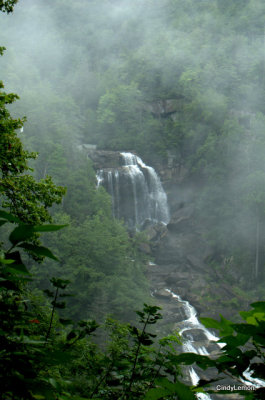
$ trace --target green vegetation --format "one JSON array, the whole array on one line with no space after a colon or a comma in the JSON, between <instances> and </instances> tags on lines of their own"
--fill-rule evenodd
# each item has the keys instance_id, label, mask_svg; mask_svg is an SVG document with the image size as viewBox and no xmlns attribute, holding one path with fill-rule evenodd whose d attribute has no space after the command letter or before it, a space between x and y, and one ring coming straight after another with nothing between
<instances>
[{"instance_id":1,"label":"green vegetation","mask_svg":"<svg viewBox=\"0 0 265 400\"><path fill-rule=\"evenodd\" d=\"M70 313L75 319L96 316L98 320L102 320L107 312L126 320L134 317L133 309L149 299L148 287L144 272L145 257L138 250L137 237L131 238L121 222L114 219L111 214L111 200L103 189L96 190L95 180L95 172L86 157L76 151L76 139L72 133L82 119L79 114L74 119L72 113L74 105L56 96L51 106L53 114L52 125L44 132L45 138L33 136L30 146L42 149L41 154L25 151L19 136L23 136L22 128L26 119L13 119L6 105L12 104L19 97L14 94L7 94L2 91L0 101L1 120L0 157L1 179L0 184L1 206L8 210L26 224L40 224L52 221L52 218L60 223L70 225L65 231L54 235L53 240L47 237L43 240L61 260L58 266L50 259L46 261L42 269L38 268L30 261L29 265L36 274L39 288L46 288L51 276L72 280L72 289L78 296L69 299ZM36 98L36 108L31 121L35 130L40 131L45 118L42 107L47 106L47 98L42 105ZM38 240L39 233L35 232L28 240L26 251L32 254L33 244L41 246ZM33 252L34 259L40 261L46 254ZM68 189L61 208L55 205L61 203L62 196L66 193L65 184ZM36 172L29 165L31 159L35 159ZM57 186L48 174L52 174L56 182L65 186ZM39 120L34 118L43 115ZM69 115L66 114L69 106Z\"/></svg>"},{"instance_id":2,"label":"green vegetation","mask_svg":"<svg viewBox=\"0 0 265 400\"><path fill-rule=\"evenodd\" d=\"M178 334L158 340L150 327L161 318L158 307L148 304L148 285L144 275L146 259L138 250L138 236L131 237L121 222L111 216L111 200L104 190L95 188L95 174L90 162L76 147L81 143L93 143L104 149L137 151L147 162L167 164L167 150L172 152L176 169L183 167L196 194L196 217L214 250L214 265L222 264L228 277L240 277L240 286L233 289L242 295L247 289L249 298L264 295L264 227L265 223L264 106L264 16L265 6L262 0L227 1L221 0L100 1L23 0L12 15L15 0L0 1L1 18L2 40L8 50L1 61L1 72L9 92L19 91L22 101L13 104L18 96L4 91L4 84L0 81L0 224L6 231L1 233L0 270L0 396L5 400L157 399L195 399L198 391L214 392L213 379L201 381L196 388L185 384L181 377L181 366L195 363L204 370L217 368L217 381L227 376L241 384L246 368L253 370L255 377L264 379L264 346L265 302L252 303L253 310L240 314L246 322L235 324L222 318L220 323L213 320L203 320L208 327L220 330L225 347L216 359L192 354L177 354ZM110 313L124 321L134 321L133 311L144 302L144 310L138 311L139 323L121 323L105 315ZM248 399L264 399L264 388L251 392L237 391ZM13 118L8 110L11 104L17 117ZM105 325L100 329L94 319ZM230 301L238 306L237 297ZM42 233L44 246L39 241ZM1 56L6 48L0 47Z\"/></svg>"},{"instance_id":3,"label":"green vegetation","mask_svg":"<svg viewBox=\"0 0 265 400\"><path fill-rule=\"evenodd\" d=\"M215 252L217 264L231 257L231 277L240 271L242 290L249 290L264 280L263 268L264 256L264 126L264 4L262 0L227 1L209 0L200 1L162 0L157 4L151 1L77 1L73 4L67 1L26 0L17 4L14 14L3 16L2 41L9 50L1 62L7 87L20 93L22 101L15 105L17 115L28 115L25 132L21 137L29 149L40 153L35 163L35 175L39 180L50 174L56 183L69 189L63 206L64 212L76 220L83 221L89 203L78 197L87 192L88 170L80 165L77 145L81 143L97 144L100 148L122 150L135 150L148 164L167 163L167 149L174 155L175 167L182 167L187 173L196 207L196 216Z\"/></svg>"},{"instance_id":4,"label":"green vegetation","mask_svg":"<svg viewBox=\"0 0 265 400\"><path fill-rule=\"evenodd\" d=\"M1 398L11 400L55 399L60 400L73 399L77 400L102 399L144 399L148 400L163 399L196 399L196 393L203 392L224 394L230 392L222 384L224 376L228 376L232 381L238 383L233 393L240 393L247 399L263 399L265 388L260 388L250 392L243 388L244 371L251 367L253 377L264 379L265 345L264 329L265 325L265 301L252 304L253 310L240 313L246 323L235 324L222 318L220 322L210 319L202 320L207 327L218 329L223 336L218 342L226 344L221 354L215 359L190 353L178 354L176 346L180 344L178 334L172 335L156 341L156 335L148 329L162 317L158 307L145 305L142 311L136 311L139 318L138 326L119 323L109 317L104 324L106 344L103 348L96 345L92 338L99 325L93 320L81 320L75 323L71 319L59 318L55 310L62 310L65 306L63 299L69 295L64 292L70 282L64 279L51 278L52 290L43 290L52 302L44 301L43 295L34 296L30 293L29 282L33 279L22 259L21 249L27 249L28 241L37 232L59 231L63 226L57 225L27 225L11 214L0 211L1 227L11 222L17 224L8 237L10 242L6 250L1 249L0 268L0 314L1 318L0 333L0 368L1 384L0 392ZM218 375L211 379L200 381L197 387L190 387L182 382L181 366L195 364L203 370L215 367ZM37 255L41 254L52 259L57 259L48 248L32 245L31 251ZM216 390L210 384L215 383ZM216 384L220 379L221 385Z\"/></svg>"},{"instance_id":5,"label":"green vegetation","mask_svg":"<svg viewBox=\"0 0 265 400\"><path fill-rule=\"evenodd\" d=\"M30 153L24 150L21 142L17 134L17 130L21 128L26 120L13 119L5 106L12 103L19 97L14 94L7 94L1 90L0 97L0 108L1 116L0 125L1 129L0 146L0 168L1 176L0 193L2 201L2 207L9 209L23 221L29 223L38 223L52 220L46 209L52 206L53 202L59 204L66 189L54 185L50 177L47 177L38 183L29 172L28 160L37 157L36 153ZM3 82L0 82L0 89L4 88Z\"/></svg>"}]
</instances>

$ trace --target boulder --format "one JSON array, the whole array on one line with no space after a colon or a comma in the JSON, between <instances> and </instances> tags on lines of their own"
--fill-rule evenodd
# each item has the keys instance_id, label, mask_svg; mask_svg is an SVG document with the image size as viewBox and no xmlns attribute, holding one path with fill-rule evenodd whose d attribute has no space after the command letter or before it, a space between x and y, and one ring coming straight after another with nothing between
<instances>
[{"instance_id":1,"label":"boulder","mask_svg":"<svg viewBox=\"0 0 265 400\"><path fill-rule=\"evenodd\" d=\"M170 293L164 289L161 289L157 290L155 293L154 291L154 296L158 298L166 299L170 300L171 298L172 297Z\"/></svg>"},{"instance_id":2,"label":"boulder","mask_svg":"<svg viewBox=\"0 0 265 400\"><path fill-rule=\"evenodd\" d=\"M120 159L121 161L121 157L120 152L116 151L107 151L103 150L89 149L85 148L84 151L86 151L88 158L92 160L95 170L99 170L107 168L119 168L121 164Z\"/></svg>"},{"instance_id":3,"label":"boulder","mask_svg":"<svg viewBox=\"0 0 265 400\"><path fill-rule=\"evenodd\" d=\"M182 336L186 339L194 341L203 341L207 340L207 338L203 330L201 329L190 329L183 332Z\"/></svg>"},{"instance_id":4,"label":"boulder","mask_svg":"<svg viewBox=\"0 0 265 400\"><path fill-rule=\"evenodd\" d=\"M179 232L185 231L186 229L190 229L189 223L192 216L194 212L194 207L193 205L189 205L187 206L183 206L178 209L171 217L170 221L167 226L169 231L178 233Z\"/></svg>"}]
</instances>

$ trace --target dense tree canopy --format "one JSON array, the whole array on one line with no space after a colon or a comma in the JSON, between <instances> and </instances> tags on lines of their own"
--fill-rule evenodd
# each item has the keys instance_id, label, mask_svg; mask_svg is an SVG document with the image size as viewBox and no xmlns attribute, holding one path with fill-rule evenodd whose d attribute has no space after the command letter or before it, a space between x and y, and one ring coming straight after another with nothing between
<instances>
[{"instance_id":1,"label":"dense tree canopy","mask_svg":"<svg viewBox=\"0 0 265 400\"><path fill-rule=\"evenodd\" d=\"M12 15L15 0L0 1L2 42L8 49L1 61L1 76L7 89L0 82L0 175L1 225L6 228L10 222L20 225L10 237L11 244L1 249L1 313L3 324L1 334L7 349L2 364L4 386L1 394L8 399L44 399L121 398L126 399L195 398L195 389L166 378L179 374L179 363L189 364L196 362L203 368L212 367L241 379L243 371L252 363L257 377L264 378L264 303L253 303L254 311L244 315L246 323L237 325L223 320L220 324L208 321L208 325L224 332L225 353L218 360L177 354L168 349L178 338L171 338L161 343L162 351L150 348L153 336L138 327L122 326L110 319L107 324L112 340L106 352L97 349L93 342L84 340L96 330L95 323L81 321L75 325L65 319L68 313L73 319L95 317L102 320L108 311L125 320L132 319L132 310L149 296L144 272L146 259L138 250L138 238L130 236L121 222L111 216L111 200L104 190L95 190L95 174L90 163L78 150L79 143L95 143L101 148L115 150L134 150L151 165L154 161L166 166L168 150L173 156L177 167L186 170L187 181L177 189L183 192L190 181L195 210L195 218L213 251L212 266L218 268L225 266L226 279L236 280L236 289L255 298L264 296L264 231L265 227L264 98L264 20L265 4L263 0L162 0L158 2L137 0L97 1L25 0L18 3ZM65 230L55 230L53 238L45 234L43 241L54 253L36 242L36 235L50 228L41 226L52 219L61 225L69 225ZM143 324L160 318L155 307L145 305L145 310L138 314ZM20 253L22 247L39 260L47 255L43 268L29 260L27 268ZM68 299L68 311L61 310L60 296ZM248 398L262 398L262 391L250 393ZM45 289L52 302L45 301L41 289ZM70 280L73 285L69 292L63 293ZM62 206L58 206L65 191L68 187ZM26 284L31 279L28 269L37 279ZM13 103L19 97L11 92L19 92L21 101ZM8 242L5 232L0 240ZM250 350L241 349L247 342Z\"/></svg>"},{"instance_id":2,"label":"dense tree canopy","mask_svg":"<svg viewBox=\"0 0 265 400\"><path fill-rule=\"evenodd\" d=\"M1 0L0 3L0 11L6 12L9 13L13 11L14 7L14 5L19 1L17 0Z\"/></svg>"},{"instance_id":3,"label":"dense tree canopy","mask_svg":"<svg viewBox=\"0 0 265 400\"><path fill-rule=\"evenodd\" d=\"M93 208L96 203L108 206L102 195L94 195L93 171L79 161L78 143L96 143L101 149L134 150L151 166L154 162L167 163L168 150L174 155L176 166L187 171L196 208L196 217L216 254L215 265L227 259L231 261L227 272L232 280L239 274L241 283L240 290L256 288L262 296L263 269L264 255L264 161L263 157L264 91L264 3L260 0L251 0L239 2L163 0L157 4L150 1L89 1L68 2L52 1L39 1L26 0L16 6L15 13L3 17L3 44L9 49L1 59L3 76L10 91L18 91L22 100L12 105L18 118L26 114L28 118L21 138L31 152L40 152L34 164L36 178L42 180L43 190L51 184L45 181L45 175L51 175L55 183L69 188L63 204L63 211L80 224L87 215L95 215ZM22 196L17 203L22 208L32 206ZM21 179L21 187L32 183L30 174ZM55 188L49 187L54 200L58 199ZM12 185L6 188L12 198ZM166 104L171 104L172 109L163 110ZM178 186L181 198L182 187Z\"/></svg>"}]
</instances>

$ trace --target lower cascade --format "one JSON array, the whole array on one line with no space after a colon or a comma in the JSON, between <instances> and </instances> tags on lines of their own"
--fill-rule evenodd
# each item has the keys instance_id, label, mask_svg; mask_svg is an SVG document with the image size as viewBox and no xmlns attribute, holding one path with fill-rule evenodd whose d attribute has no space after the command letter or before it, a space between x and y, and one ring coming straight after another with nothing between
<instances>
[{"instance_id":1,"label":"lower cascade","mask_svg":"<svg viewBox=\"0 0 265 400\"><path fill-rule=\"evenodd\" d=\"M179 331L179 333L183 340L183 352L189 352L198 354L203 355L208 355L214 351L219 351L220 345L215 343L219 338L214 335L199 322L195 308L186 301L181 299L181 297L176 294L169 289L165 289L181 306L184 315L183 320L177 323ZM190 367L188 373L189 371L190 381L195 386L199 383L200 378L194 368ZM201 393L197 393L196 396L199 400L210 400L211 398L209 394Z\"/></svg>"},{"instance_id":2,"label":"lower cascade","mask_svg":"<svg viewBox=\"0 0 265 400\"><path fill-rule=\"evenodd\" d=\"M164 290L170 293L173 299L177 301L181 308L183 316L183 320L176 323L179 333L183 340L182 348L184 353L194 353L202 355L218 354L225 344L218 342L219 338L213 334L199 322L195 308L187 301L183 300L180 296L176 294L169 289ZM264 387L265 383L262 379L254 378L251 376L252 372L248 369L243 374L246 379L241 379L242 384L243 384L257 388ZM199 375L192 366L188 370L190 380L192 385L196 386L200 379ZM212 396L206 393L197 393L196 396L199 400L213 400Z\"/></svg>"},{"instance_id":3,"label":"lower cascade","mask_svg":"<svg viewBox=\"0 0 265 400\"><path fill-rule=\"evenodd\" d=\"M120 219L124 220L129 229L140 229L145 227L146 221L153 223L161 223L168 224L170 219L167 201L167 196L163 188L159 178L154 169L143 162L141 158L132 153L124 152L119 153L115 152L116 158L115 167L100 169L97 174L97 178L98 186L103 186L111 196L112 200L112 212L114 217ZM183 352L215 356L219 354L224 344L218 342L219 338L213 334L199 322L195 308L169 289L162 289L169 294L171 301L176 302L178 309L175 326L183 340L182 348ZM195 366L191 366L185 371L187 380L191 385L197 386L202 376L202 372ZM244 374L245 379L240 382L257 387L265 386L262 380L251 378L252 371L246 370ZM214 395L210 395L206 393L196 393L197 400L212 400L216 398ZM148 264L155 267L157 265L151 262Z\"/></svg>"},{"instance_id":4,"label":"lower cascade","mask_svg":"<svg viewBox=\"0 0 265 400\"><path fill-rule=\"evenodd\" d=\"M104 186L112 198L112 211L115 218L123 219L129 228L141 228L147 220L153 223L161 222L165 224L169 223L169 213L167 201L167 196L163 188L160 180L154 169L143 162L141 158L131 153L122 152L120 155L120 167L116 168L109 168L101 169L97 174L98 185Z\"/></svg>"}]
</instances>

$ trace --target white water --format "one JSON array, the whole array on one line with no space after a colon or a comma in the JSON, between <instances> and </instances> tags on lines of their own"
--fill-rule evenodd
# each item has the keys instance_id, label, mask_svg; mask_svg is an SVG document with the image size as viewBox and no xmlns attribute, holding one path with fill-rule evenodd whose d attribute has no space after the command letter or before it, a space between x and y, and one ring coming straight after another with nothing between
<instances>
[{"instance_id":1,"label":"white water","mask_svg":"<svg viewBox=\"0 0 265 400\"><path fill-rule=\"evenodd\" d=\"M242 382L248 385L251 385L257 388L265 387L265 381L261 379L255 378L254 378L250 375L254 372L249 369L251 368L248 368L243 374L246 379L247 380L242 380Z\"/></svg>"},{"instance_id":2,"label":"white water","mask_svg":"<svg viewBox=\"0 0 265 400\"><path fill-rule=\"evenodd\" d=\"M212 341L217 342L219 338L206 329L199 321L197 317L197 313L194 307L190 305L187 301L182 300L180 296L176 295L175 293L168 289L166 289L172 296L177 301L182 305L186 316L186 319L178 323L180 329L179 333L184 340L182 347L184 352L188 352L203 355L210 355L206 348L207 343ZM205 345L198 345L197 341L193 337L193 330L195 329L201 331L204 337ZM200 379L194 368L190 367L189 370L190 377L192 385L196 386ZM197 393L196 396L199 400L211 400L210 394L201 393ZM186 333L184 338L183 333Z\"/></svg>"},{"instance_id":3,"label":"white water","mask_svg":"<svg viewBox=\"0 0 265 400\"><path fill-rule=\"evenodd\" d=\"M97 182L97 188L102 185L102 184L104 180L104 172L105 171L101 170L96 174Z\"/></svg>"},{"instance_id":4,"label":"white water","mask_svg":"<svg viewBox=\"0 0 265 400\"><path fill-rule=\"evenodd\" d=\"M103 185L112 197L112 207L113 215L117 218L123 218L129 227L141 227L147 221L154 223L162 222L166 225L169 221L169 213L166 193L163 188L160 180L154 169L146 164L137 156L131 153L121 152L121 166L116 169L110 169L100 170L97 174L97 186Z\"/></svg>"},{"instance_id":5,"label":"white water","mask_svg":"<svg viewBox=\"0 0 265 400\"><path fill-rule=\"evenodd\" d=\"M209 341L215 341L215 342L219 340L219 338L213 334L200 323L197 317L197 313L194 307L190 305L187 301L182 300L180 296L176 295L175 293L168 289L165 290L172 294L173 299L174 298L180 303L183 305L184 310L187 317L187 319L181 322L182 328L179 332L181 336L185 331L187 331L191 329L197 329L201 330ZM209 354L205 348L204 352L205 351ZM195 353L199 354L197 351Z\"/></svg>"},{"instance_id":6,"label":"white water","mask_svg":"<svg viewBox=\"0 0 265 400\"><path fill-rule=\"evenodd\" d=\"M148 218L156 222L164 222L166 225L169 221L169 213L166 193L163 188L160 180L154 169L151 167L146 165L141 159L141 158L130 153L121 153L124 160L125 165L130 167L134 171L132 175L132 180L134 180L134 176L138 176L143 174L144 178L144 185L146 186L145 191L147 188L147 210Z\"/></svg>"},{"instance_id":7,"label":"white water","mask_svg":"<svg viewBox=\"0 0 265 400\"><path fill-rule=\"evenodd\" d=\"M112 207L113 215L117 218L124 218L125 222L127 216L124 210L127 210L123 207L124 195L122 184L124 180L131 183L127 188L131 188L131 198L129 197L131 204L130 210L132 214L127 224L135 227L141 225L147 220L154 222L162 222L166 224L169 222L169 214L167 202L167 197L164 191L159 178L153 168L148 166L138 157L131 153L121 153L122 165L119 169L100 170L97 175L97 186L104 185L112 197ZM188 302L183 300L177 295L170 290L166 289L183 307L186 319L178 323L180 334L184 340L183 347L183 351L203 355L210 355L206 347L212 342L216 342L220 339L213 334L198 321L196 310ZM265 387L265 382L259 379L252 378L250 369L243 372L246 379L241 382L256 387ZM200 379L196 371L192 367L189 369L190 379L193 385L196 386ZM195 394L199 400L209 400L212 398L208 394L200 393ZM225 345L221 343L216 343L217 347L221 348ZM199 330L199 340L193 337L198 335ZM127 202L129 196L125 196ZM149 265L156 265L150 262Z\"/></svg>"},{"instance_id":8,"label":"white water","mask_svg":"<svg viewBox=\"0 0 265 400\"><path fill-rule=\"evenodd\" d=\"M186 332L186 338L182 346L184 352L189 352L202 355L210 355L205 346L198 346L196 342L193 338L191 333L187 333L190 329L197 329L201 330L208 340L210 342L216 342L220 339L213 334L199 322L195 308L186 301L182 300L180 296L176 295L175 293L168 289L166 289L178 302L182 304L187 318L179 323L180 329L179 333L183 338L183 333ZM242 383L256 388L265 387L265 381L251 376L252 371L248 368L243 374L246 379L245 380L241 379ZM200 379L198 375L195 370L191 367L189 370L191 381L194 386L196 386ZM212 398L208 394L198 393L196 395L198 399L203 400L208 400ZM216 343L220 349L226 345L223 343Z\"/></svg>"}]
</instances>

